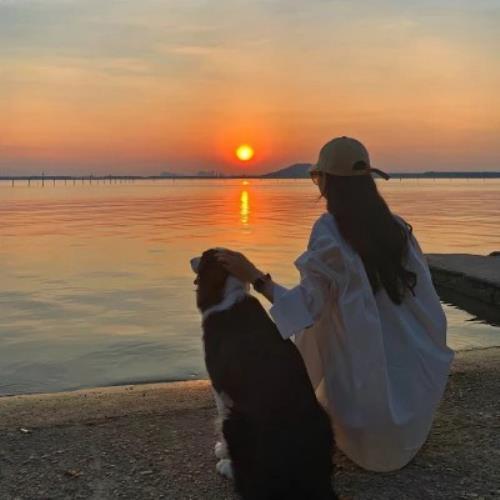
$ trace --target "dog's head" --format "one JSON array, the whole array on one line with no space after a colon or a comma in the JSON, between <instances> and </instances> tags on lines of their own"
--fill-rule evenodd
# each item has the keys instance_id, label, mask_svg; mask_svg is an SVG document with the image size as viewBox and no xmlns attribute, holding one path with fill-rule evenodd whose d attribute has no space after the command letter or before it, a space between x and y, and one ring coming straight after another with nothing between
<instances>
[{"instance_id":1,"label":"dog's head","mask_svg":"<svg viewBox=\"0 0 500 500\"><path fill-rule=\"evenodd\" d=\"M217 259L216 256L217 249L210 249L202 253L202 257L196 257L191 260L191 268L197 275L194 283L197 287L196 292L198 308L203 312L210 307L218 304L223 300L225 293L225 286L229 273Z\"/></svg>"}]
</instances>

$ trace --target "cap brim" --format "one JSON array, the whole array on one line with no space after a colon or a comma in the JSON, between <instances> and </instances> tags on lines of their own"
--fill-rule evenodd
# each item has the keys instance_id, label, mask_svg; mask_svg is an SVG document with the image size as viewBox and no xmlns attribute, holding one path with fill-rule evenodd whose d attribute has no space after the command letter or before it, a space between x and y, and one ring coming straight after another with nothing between
<instances>
[{"instance_id":1,"label":"cap brim","mask_svg":"<svg viewBox=\"0 0 500 500\"><path fill-rule=\"evenodd\" d=\"M368 170L373 173L377 174L378 175L386 180L388 180L390 179L390 175L385 172L381 170L376 168L370 167Z\"/></svg>"}]
</instances>

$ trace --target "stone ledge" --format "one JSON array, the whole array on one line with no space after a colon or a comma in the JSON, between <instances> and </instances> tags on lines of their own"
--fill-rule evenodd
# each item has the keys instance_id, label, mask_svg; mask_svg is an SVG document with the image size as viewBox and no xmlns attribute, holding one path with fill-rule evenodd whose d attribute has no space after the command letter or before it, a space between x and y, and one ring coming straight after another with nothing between
<instances>
[{"instance_id":1,"label":"stone ledge","mask_svg":"<svg viewBox=\"0 0 500 500\"><path fill-rule=\"evenodd\" d=\"M437 289L445 288L473 298L492 306L500 306L500 257L462 254L428 254L427 257L432 276Z\"/></svg>"}]
</instances>

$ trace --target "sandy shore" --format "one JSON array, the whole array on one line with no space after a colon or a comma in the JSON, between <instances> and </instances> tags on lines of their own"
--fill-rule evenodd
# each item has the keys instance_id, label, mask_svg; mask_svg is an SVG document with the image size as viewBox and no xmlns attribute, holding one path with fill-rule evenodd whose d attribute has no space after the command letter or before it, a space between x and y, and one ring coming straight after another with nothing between
<instances>
[{"instance_id":1,"label":"sandy shore","mask_svg":"<svg viewBox=\"0 0 500 500\"><path fill-rule=\"evenodd\" d=\"M0 398L0 499L122 498L137 499L157 498L176 499L234 499L230 483L216 476L212 451L214 436L213 419L215 412L209 386L205 381L109 388L45 395ZM387 474L375 474L362 471L338 453L336 479L337 491L347 499L461 499L500 498L500 400L498 396L500 377L500 347L458 353L444 401L440 408L429 440L415 460L401 471Z\"/></svg>"}]
</instances>

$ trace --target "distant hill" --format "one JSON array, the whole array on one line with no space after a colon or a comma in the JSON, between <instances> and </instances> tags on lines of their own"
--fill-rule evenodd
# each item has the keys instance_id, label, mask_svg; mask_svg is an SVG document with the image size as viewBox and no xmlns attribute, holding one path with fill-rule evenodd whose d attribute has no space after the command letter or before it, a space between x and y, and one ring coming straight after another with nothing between
<instances>
[{"instance_id":1,"label":"distant hill","mask_svg":"<svg viewBox=\"0 0 500 500\"><path fill-rule=\"evenodd\" d=\"M309 169L312 165L308 163L298 163L279 170L262 175L261 177L266 178L309 178Z\"/></svg>"},{"instance_id":2,"label":"distant hill","mask_svg":"<svg viewBox=\"0 0 500 500\"><path fill-rule=\"evenodd\" d=\"M429 171L425 172L400 172L402 173L388 172L392 178L399 178L401 179L408 178L446 179L450 178L477 179L500 178L500 172L484 171L480 171L476 172L472 171L455 172L451 171ZM280 178L284 179L289 178L309 178L309 169L312 165L308 163L298 163L281 169L276 171L261 175L262 178Z\"/></svg>"}]
</instances>

